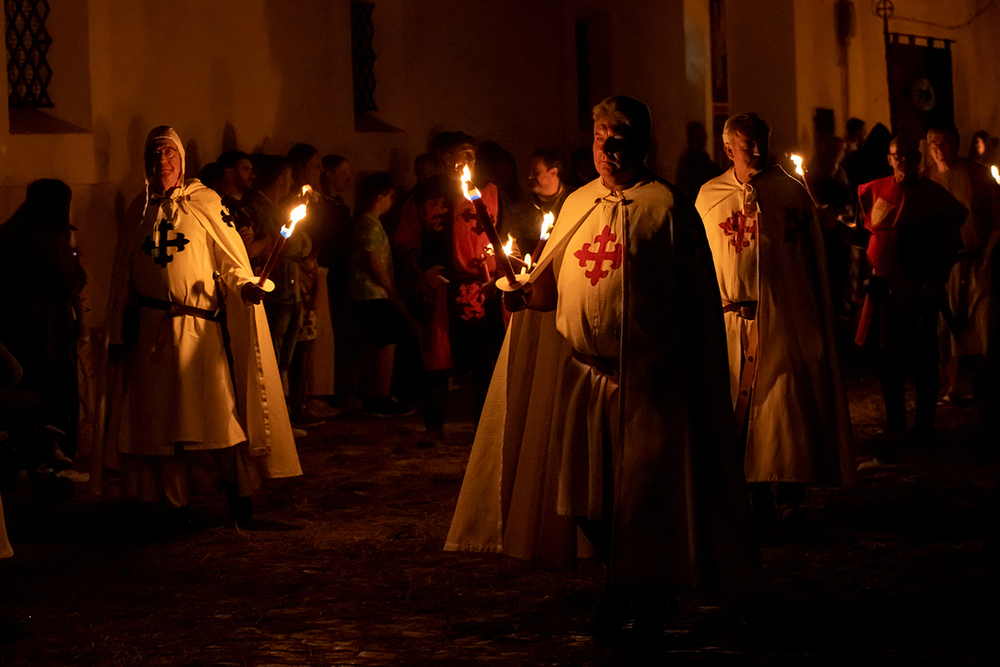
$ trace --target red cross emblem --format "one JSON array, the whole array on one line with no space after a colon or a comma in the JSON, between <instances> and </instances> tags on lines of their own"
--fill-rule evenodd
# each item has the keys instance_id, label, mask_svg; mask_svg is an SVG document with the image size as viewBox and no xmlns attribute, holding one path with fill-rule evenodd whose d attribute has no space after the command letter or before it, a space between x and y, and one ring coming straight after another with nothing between
<instances>
[{"instance_id":1,"label":"red cross emblem","mask_svg":"<svg viewBox=\"0 0 1000 667\"><path fill-rule=\"evenodd\" d=\"M754 240L757 228L757 220L756 213L751 213L747 208L746 210L734 212L725 222L719 224L719 226L727 237L730 237L729 242L734 248L737 254L741 252L744 248L749 246L751 241Z\"/></svg>"},{"instance_id":2,"label":"red cross emblem","mask_svg":"<svg viewBox=\"0 0 1000 667\"><path fill-rule=\"evenodd\" d=\"M461 284L455 301L462 307L461 319L466 320L480 319L485 317L484 300L480 285L476 283Z\"/></svg>"},{"instance_id":3,"label":"red cross emblem","mask_svg":"<svg viewBox=\"0 0 1000 667\"><path fill-rule=\"evenodd\" d=\"M585 271L584 275L590 279L592 286L596 286L601 279L609 275L610 270L616 269L622 264L622 243L615 243L617 236L611 232L610 226L606 225L604 229L595 239L593 243L585 243L581 249L572 253L579 261L579 266L586 268L588 262L594 262L593 267ZM611 261L609 270L604 269L604 261ZM608 244L612 244L612 248L608 249Z\"/></svg>"},{"instance_id":4,"label":"red cross emblem","mask_svg":"<svg viewBox=\"0 0 1000 667\"><path fill-rule=\"evenodd\" d=\"M442 231L443 227L443 223L442 219L448 211L444 198L437 198L435 199L429 199L423 202L423 210L421 215L427 228L432 231Z\"/></svg>"}]
</instances>

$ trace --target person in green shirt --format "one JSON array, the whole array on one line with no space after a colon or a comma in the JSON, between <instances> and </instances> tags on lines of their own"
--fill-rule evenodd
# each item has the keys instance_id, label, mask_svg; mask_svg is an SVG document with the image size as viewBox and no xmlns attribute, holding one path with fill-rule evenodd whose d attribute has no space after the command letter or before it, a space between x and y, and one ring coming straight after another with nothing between
<instances>
[{"instance_id":1,"label":"person in green shirt","mask_svg":"<svg viewBox=\"0 0 1000 667\"><path fill-rule=\"evenodd\" d=\"M390 240L379 218L391 209L395 193L391 175L384 173L374 173L364 178L359 189L356 208L358 212L349 248L349 277L347 296L355 305L365 349L360 391L364 403L363 412L376 416L401 416L411 414L414 410L399 403L391 394L391 386L396 346L399 341L417 329L416 321L409 313L396 289Z\"/></svg>"}]
</instances>

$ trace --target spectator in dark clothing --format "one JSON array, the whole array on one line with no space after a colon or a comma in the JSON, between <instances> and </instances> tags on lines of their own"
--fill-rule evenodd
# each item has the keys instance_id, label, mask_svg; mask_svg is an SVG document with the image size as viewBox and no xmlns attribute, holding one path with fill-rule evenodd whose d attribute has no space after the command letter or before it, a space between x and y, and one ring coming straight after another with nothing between
<instances>
[{"instance_id":1,"label":"spectator in dark clothing","mask_svg":"<svg viewBox=\"0 0 1000 667\"><path fill-rule=\"evenodd\" d=\"M536 249L543 230L543 224L545 224L547 234L559 213L570 191L562 179L564 169L563 162L556 152L548 150L537 150L532 155L532 164L528 179L532 190L531 199L535 212L529 234L524 239L518 238L518 244L527 253L535 253L534 260L538 258ZM546 214L550 214L549 223L544 222Z\"/></svg>"},{"instance_id":2,"label":"spectator in dark clothing","mask_svg":"<svg viewBox=\"0 0 1000 667\"><path fill-rule=\"evenodd\" d=\"M724 170L712 160L705 150L707 142L707 133L703 124L696 121L687 123L687 147L679 159L677 167L676 184L693 201L697 198L697 194L704 183L721 174Z\"/></svg>"},{"instance_id":3,"label":"spectator in dark clothing","mask_svg":"<svg viewBox=\"0 0 1000 667\"><path fill-rule=\"evenodd\" d=\"M308 236L293 233L284 245L283 256L269 276L275 285L274 290L266 294L263 301L286 393L289 389L287 377L292 362L301 324L301 295L299 289L298 262L310 252ZM254 220L253 238L247 242L249 234L243 237L250 255L262 263L266 260L282 226L288 222L288 212L283 206L292 186L292 168L287 158L280 156L262 156L255 167L257 173L256 187L244 197L244 206Z\"/></svg>"},{"instance_id":4,"label":"spectator in dark clothing","mask_svg":"<svg viewBox=\"0 0 1000 667\"><path fill-rule=\"evenodd\" d=\"M516 162L513 155L494 141L485 141L477 147L475 155L476 164L475 183L491 183L496 186L499 194L498 230L501 242L506 243L508 235L514 238L516 245L512 253L519 257L533 249L537 231L535 222L536 211L517 178Z\"/></svg>"},{"instance_id":5,"label":"spectator in dark clothing","mask_svg":"<svg viewBox=\"0 0 1000 667\"><path fill-rule=\"evenodd\" d=\"M76 451L79 403L77 376L77 345L82 309L81 294L86 278L72 243L69 215L72 192L63 181L41 178L28 186L26 200L0 229L0 331L0 339L22 366L24 373L19 388L38 394L43 399L39 417L59 444L42 453L68 464Z\"/></svg>"},{"instance_id":6,"label":"spectator in dark clothing","mask_svg":"<svg viewBox=\"0 0 1000 667\"><path fill-rule=\"evenodd\" d=\"M976 132L973 136L968 157L971 160L990 167L996 159L998 139L990 136L988 132L981 130Z\"/></svg>"},{"instance_id":7,"label":"spectator in dark clothing","mask_svg":"<svg viewBox=\"0 0 1000 667\"><path fill-rule=\"evenodd\" d=\"M317 263L329 270L327 280L331 317L335 342L335 396L338 407L350 409L354 400L360 371L359 362L360 337L354 309L346 294L349 279L348 250L353 228L352 213L347 201L353 194L353 172L351 163L345 157L338 155L325 155L321 161L322 171L320 181L321 198L316 207L322 223L323 231L317 247Z\"/></svg>"}]
</instances>

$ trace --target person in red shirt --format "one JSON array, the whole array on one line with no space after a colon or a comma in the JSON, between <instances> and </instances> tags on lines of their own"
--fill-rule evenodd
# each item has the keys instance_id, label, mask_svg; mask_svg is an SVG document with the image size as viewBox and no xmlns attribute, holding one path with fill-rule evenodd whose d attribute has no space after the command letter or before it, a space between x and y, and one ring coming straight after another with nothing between
<instances>
[{"instance_id":1,"label":"person in red shirt","mask_svg":"<svg viewBox=\"0 0 1000 667\"><path fill-rule=\"evenodd\" d=\"M912 350L916 358L916 386L917 398L914 434L919 438L933 438L938 382L937 324L940 311L948 315L943 295L944 283L962 245L959 229L967 213L965 207L943 188L930 180L919 176L920 153L916 141L899 135L890 144L888 159L894 175L863 184L858 188L859 210L865 229L855 231L868 236L865 247L872 274L856 337L857 344L878 343L879 371L886 411L885 432L887 436L897 435L906 430L904 370L906 356Z\"/></svg>"},{"instance_id":2,"label":"person in red shirt","mask_svg":"<svg viewBox=\"0 0 1000 667\"><path fill-rule=\"evenodd\" d=\"M475 166L475 139L462 132L443 132L434 140L433 151L438 163L438 173L418 186L404 207L394 239L395 248L403 266L402 277L407 277L417 293L418 306L415 314L421 322L421 355L427 379L424 409L427 443L433 445L444 440L444 398L452 368L471 372L475 420L479 417L504 334L501 305L491 277L496 267L494 258L487 248L489 241L476 215L473 204L463 196L462 175L466 167L473 173ZM489 213L496 223L498 194L493 183L477 186Z\"/></svg>"}]
</instances>

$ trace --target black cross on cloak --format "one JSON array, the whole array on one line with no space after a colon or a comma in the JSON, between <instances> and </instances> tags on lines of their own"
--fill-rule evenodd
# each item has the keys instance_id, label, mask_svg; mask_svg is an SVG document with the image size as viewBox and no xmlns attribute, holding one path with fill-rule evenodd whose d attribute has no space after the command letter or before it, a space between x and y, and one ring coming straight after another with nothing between
<instances>
[{"instance_id":1,"label":"black cross on cloak","mask_svg":"<svg viewBox=\"0 0 1000 667\"><path fill-rule=\"evenodd\" d=\"M168 233L174 230L173 224L164 218L157 224L156 237L155 241L152 235L146 238L141 247L145 254L153 256L155 263L164 268L173 258L170 251L173 247L176 252L181 252L189 241L183 233L176 232L173 239L169 238Z\"/></svg>"}]
</instances>

